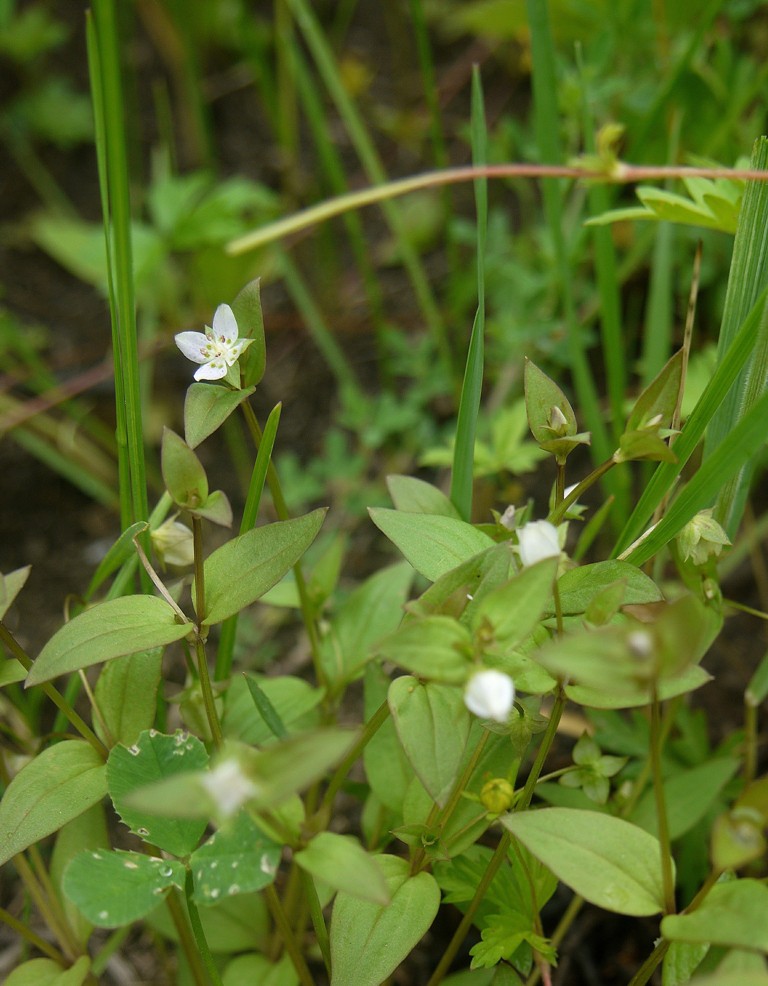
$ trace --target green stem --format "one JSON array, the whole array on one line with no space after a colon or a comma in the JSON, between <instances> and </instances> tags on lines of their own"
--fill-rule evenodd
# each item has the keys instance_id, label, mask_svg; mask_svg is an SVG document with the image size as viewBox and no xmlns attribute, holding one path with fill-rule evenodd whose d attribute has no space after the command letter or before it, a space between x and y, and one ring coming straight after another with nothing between
<instances>
[{"instance_id":1,"label":"green stem","mask_svg":"<svg viewBox=\"0 0 768 986\"><path fill-rule=\"evenodd\" d=\"M359 738L349 752L337 767L329 783L316 814L321 817L331 810L333 802L349 771L390 713L388 702L385 700L367 722Z\"/></svg>"},{"instance_id":2,"label":"green stem","mask_svg":"<svg viewBox=\"0 0 768 986\"><path fill-rule=\"evenodd\" d=\"M476 913L489 887L506 857L511 843L511 835L505 831L482 877L463 917L444 953L428 982L426 986L437 986L443 979L451 965L473 922Z\"/></svg>"},{"instance_id":3,"label":"green stem","mask_svg":"<svg viewBox=\"0 0 768 986\"><path fill-rule=\"evenodd\" d=\"M214 700L203 633L203 622L205 618L205 598L204 565L202 538L202 519L193 515L194 566L195 570L195 598L196 620L195 644L199 679L204 706L213 742L217 749L223 745L223 735Z\"/></svg>"},{"instance_id":4,"label":"green stem","mask_svg":"<svg viewBox=\"0 0 768 986\"><path fill-rule=\"evenodd\" d=\"M210 986L201 956L190 928L190 924L181 902L181 893L174 888L165 900L169 912L179 939L179 943L187 960L195 986Z\"/></svg>"},{"instance_id":5,"label":"green stem","mask_svg":"<svg viewBox=\"0 0 768 986\"><path fill-rule=\"evenodd\" d=\"M481 757L490 734L488 730L484 728L483 733L463 771L454 783L448 800L441 811L436 803L425 824L428 830L437 822L436 836L440 836L460 801L463 794ZM425 849L421 846L416 852L411 862L411 874L415 875L422 868L426 854Z\"/></svg>"},{"instance_id":6,"label":"green stem","mask_svg":"<svg viewBox=\"0 0 768 986\"><path fill-rule=\"evenodd\" d=\"M316 986L297 941L294 936L292 930L274 886L270 885L264 890L266 902L276 926L282 936L284 944L302 986Z\"/></svg>"},{"instance_id":7,"label":"green stem","mask_svg":"<svg viewBox=\"0 0 768 986\"><path fill-rule=\"evenodd\" d=\"M315 615L300 562L296 562L293 569L303 621L309 640L317 682L321 688L327 688L327 682L322 660L320 640L315 619ZM271 460L267 468L267 482L278 519L287 521L290 516L277 472ZM257 450L260 446L262 439L262 431L252 407L248 401L243 401L240 406L243 412L245 420Z\"/></svg>"},{"instance_id":8,"label":"green stem","mask_svg":"<svg viewBox=\"0 0 768 986\"><path fill-rule=\"evenodd\" d=\"M652 691L650 736L653 780L657 817L657 825L661 856L661 868L665 914L675 913L674 879L670 835L665 800L662 771L661 754L662 738L660 706L655 682Z\"/></svg>"},{"instance_id":9,"label":"green stem","mask_svg":"<svg viewBox=\"0 0 768 986\"><path fill-rule=\"evenodd\" d=\"M63 967L68 963L65 957L52 945L34 932L23 922L19 920L3 908L0 908L0 920L26 941L33 947Z\"/></svg>"},{"instance_id":10,"label":"green stem","mask_svg":"<svg viewBox=\"0 0 768 986\"><path fill-rule=\"evenodd\" d=\"M654 949L637 972L630 981L629 986L645 986L651 978L654 972L665 956L671 944L669 940L661 939L657 944Z\"/></svg>"},{"instance_id":11,"label":"green stem","mask_svg":"<svg viewBox=\"0 0 768 986\"><path fill-rule=\"evenodd\" d=\"M566 697L562 684L559 683L555 700L547 727L538 750L535 760L528 777L521 797L515 807L515 811L525 810L529 806L544 763L554 740L566 701Z\"/></svg>"},{"instance_id":12,"label":"green stem","mask_svg":"<svg viewBox=\"0 0 768 986\"><path fill-rule=\"evenodd\" d=\"M192 931L198 950L213 986L223 986L206 938L198 910L193 899L193 878L191 868L186 871L185 886L185 897Z\"/></svg>"},{"instance_id":13,"label":"green stem","mask_svg":"<svg viewBox=\"0 0 768 986\"><path fill-rule=\"evenodd\" d=\"M549 521L556 526L561 522L569 507L573 504L596 482L618 463L611 457L597 467L569 493L569 495L556 505L550 514Z\"/></svg>"},{"instance_id":14,"label":"green stem","mask_svg":"<svg viewBox=\"0 0 768 986\"><path fill-rule=\"evenodd\" d=\"M330 945L328 932L314 881L311 874L302 869L300 874L304 892L304 897L308 905L311 918L316 935L318 945L324 961L328 977L331 978L331 964Z\"/></svg>"},{"instance_id":15,"label":"green stem","mask_svg":"<svg viewBox=\"0 0 768 986\"><path fill-rule=\"evenodd\" d=\"M32 901L51 932L57 940L67 961L74 961L78 954L78 949L71 939L71 933L64 919L60 916L61 908L56 906L56 902L46 893L32 867L22 852L13 857L13 863Z\"/></svg>"},{"instance_id":16,"label":"green stem","mask_svg":"<svg viewBox=\"0 0 768 986\"><path fill-rule=\"evenodd\" d=\"M109 751L105 745L64 698L55 687L48 683L44 683L39 686L45 694L61 712L82 737L89 742L101 758L106 760ZM32 668L33 661L20 646L4 623L0 619L0 641L28 672Z\"/></svg>"}]
</instances>

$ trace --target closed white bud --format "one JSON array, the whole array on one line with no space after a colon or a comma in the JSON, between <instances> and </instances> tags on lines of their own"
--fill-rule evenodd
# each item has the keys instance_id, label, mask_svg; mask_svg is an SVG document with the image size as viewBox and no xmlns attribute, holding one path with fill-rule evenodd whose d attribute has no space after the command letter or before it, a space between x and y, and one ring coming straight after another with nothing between
<instances>
[{"instance_id":1,"label":"closed white bud","mask_svg":"<svg viewBox=\"0 0 768 986\"><path fill-rule=\"evenodd\" d=\"M506 722L513 707L515 692L513 680L505 673L490 668L474 673L467 683L464 694L465 705L471 712L480 718L502 723Z\"/></svg>"},{"instance_id":2,"label":"closed white bud","mask_svg":"<svg viewBox=\"0 0 768 986\"><path fill-rule=\"evenodd\" d=\"M527 567L547 558L560 556L561 551L557 529L549 521L540 520L527 523L518 530L518 548L522 566Z\"/></svg>"}]
</instances>

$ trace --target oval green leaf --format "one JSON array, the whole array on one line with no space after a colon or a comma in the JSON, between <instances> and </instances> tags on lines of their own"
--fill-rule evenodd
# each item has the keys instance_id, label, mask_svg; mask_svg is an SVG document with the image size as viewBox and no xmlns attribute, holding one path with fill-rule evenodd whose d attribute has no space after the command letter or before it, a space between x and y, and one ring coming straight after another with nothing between
<instances>
[{"instance_id":1,"label":"oval green leaf","mask_svg":"<svg viewBox=\"0 0 768 986\"><path fill-rule=\"evenodd\" d=\"M388 905L381 906L362 901L346 893L339 893L334 904L330 933L332 968L331 986L380 986L410 952L430 927L439 907L440 890L433 876L424 871L410 878L408 863L397 857L382 855L377 858L383 871L391 900Z\"/></svg>"},{"instance_id":2,"label":"oval green leaf","mask_svg":"<svg viewBox=\"0 0 768 986\"><path fill-rule=\"evenodd\" d=\"M253 529L231 540L210 555L204 564L205 586L205 625L212 625L230 617L255 601L272 587L299 560L316 536L322 524L326 510L321 508L293 520L278 522Z\"/></svg>"},{"instance_id":3,"label":"oval green leaf","mask_svg":"<svg viewBox=\"0 0 768 986\"><path fill-rule=\"evenodd\" d=\"M647 916L659 912L663 907L659 841L645 831L623 820L597 812L566 808L546 808L540 810L509 814L501 818L502 824L563 882L591 903L610 911L633 916Z\"/></svg>"},{"instance_id":4,"label":"oval green leaf","mask_svg":"<svg viewBox=\"0 0 768 986\"><path fill-rule=\"evenodd\" d=\"M669 915L663 919L661 926L662 934L666 939L693 943L703 942L719 945L768 952L768 886L756 879L742 879L718 884L713 887L699 908L689 914Z\"/></svg>"},{"instance_id":5,"label":"oval green leaf","mask_svg":"<svg viewBox=\"0 0 768 986\"><path fill-rule=\"evenodd\" d=\"M93 925L104 928L119 927L140 919L151 912L157 906L162 894L172 886L183 889L185 881L185 866L178 861L148 856L136 852L99 850L82 852L71 861L64 874L63 891Z\"/></svg>"},{"instance_id":6,"label":"oval green leaf","mask_svg":"<svg viewBox=\"0 0 768 986\"><path fill-rule=\"evenodd\" d=\"M369 514L376 525L398 548L410 564L419 572L432 582L461 563L495 544L490 537L466 522L445 516L410 513L383 508L369 508Z\"/></svg>"},{"instance_id":7,"label":"oval green leaf","mask_svg":"<svg viewBox=\"0 0 768 986\"><path fill-rule=\"evenodd\" d=\"M91 745L81 740L67 740L45 750L24 767L11 781L0 803L0 866L15 855L46 836L54 832L98 802L107 793L105 764Z\"/></svg>"},{"instance_id":8,"label":"oval green leaf","mask_svg":"<svg viewBox=\"0 0 768 986\"><path fill-rule=\"evenodd\" d=\"M193 853L190 860L194 881L194 897L199 905L209 905L229 897L260 890L274 882L281 856L282 846L267 836L256 826L247 811L241 811L228 825L217 830L206 843Z\"/></svg>"},{"instance_id":9,"label":"oval green leaf","mask_svg":"<svg viewBox=\"0 0 768 986\"><path fill-rule=\"evenodd\" d=\"M167 602L157 597L145 595L134 595L107 601L84 611L62 627L46 644L34 664L27 678L27 687L51 680L57 676L130 654L164 646L185 636L192 630L191 624L178 622L177 614Z\"/></svg>"},{"instance_id":10,"label":"oval green leaf","mask_svg":"<svg viewBox=\"0 0 768 986\"><path fill-rule=\"evenodd\" d=\"M89 956L82 956L68 969L63 971L60 965L52 960L43 958L33 959L17 967L4 982L4 986L82 986L89 974L91 964Z\"/></svg>"},{"instance_id":11,"label":"oval green leaf","mask_svg":"<svg viewBox=\"0 0 768 986\"><path fill-rule=\"evenodd\" d=\"M237 391L221 386L208 383L194 383L188 388L184 407L184 421L185 439L190 448L195 448L221 426L237 407L255 391L255 387Z\"/></svg>"},{"instance_id":12,"label":"oval green leaf","mask_svg":"<svg viewBox=\"0 0 768 986\"><path fill-rule=\"evenodd\" d=\"M379 905L387 905L390 900L387 882L376 857L369 855L354 837L328 832L321 832L310 841L306 848L296 853L294 858L299 865L313 876L353 898Z\"/></svg>"},{"instance_id":13,"label":"oval green leaf","mask_svg":"<svg viewBox=\"0 0 768 986\"><path fill-rule=\"evenodd\" d=\"M208 762L208 754L202 742L194 736L180 730L172 735L165 735L152 730L141 732L136 743L130 747L119 745L114 747L110 754L107 766L108 787L116 810L125 824L144 840L176 856L185 856L195 848L205 828L205 819L176 818L150 814L131 805L129 797L132 792L151 784L182 774L204 770Z\"/></svg>"}]
</instances>

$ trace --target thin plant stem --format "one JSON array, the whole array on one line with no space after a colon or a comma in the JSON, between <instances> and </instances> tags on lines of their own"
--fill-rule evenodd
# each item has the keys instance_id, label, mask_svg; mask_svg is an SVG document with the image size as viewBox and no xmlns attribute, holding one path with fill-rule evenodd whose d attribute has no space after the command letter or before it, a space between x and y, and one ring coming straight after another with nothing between
<instances>
[{"instance_id":1,"label":"thin plant stem","mask_svg":"<svg viewBox=\"0 0 768 986\"><path fill-rule=\"evenodd\" d=\"M292 931L291 927L276 891L273 885L269 885L265 890L265 900L277 928L282 936L284 944L302 986L316 986L299 946Z\"/></svg>"},{"instance_id":2,"label":"thin plant stem","mask_svg":"<svg viewBox=\"0 0 768 986\"><path fill-rule=\"evenodd\" d=\"M180 944L189 965L195 986L210 986L201 955L197 948L187 915L181 903L181 892L174 887L165 899L166 905L178 936Z\"/></svg>"},{"instance_id":3,"label":"thin plant stem","mask_svg":"<svg viewBox=\"0 0 768 986\"><path fill-rule=\"evenodd\" d=\"M515 807L515 811L525 810L529 807L545 761L553 743L566 702L566 698L563 686L559 683L554 704L550 716L549 721L521 796Z\"/></svg>"},{"instance_id":4,"label":"thin plant stem","mask_svg":"<svg viewBox=\"0 0 768 986\"><path fill-rule=\"evenodd\" d=\"M509 832L505 831L483 875L460 923L426 986L439 986L450 967L473 922L476 913L487 891L501 866L505 860L511 843L511 837Z\"/></svg>"},{"instance_id":5,"label":"thin plant stem","mask_svg":"<svg viewBox=\"0 0 768 986\"><path fill-rule=\"evenodd\" d=\"M201 690L205 710L214 745L219 749L223 744L223 735L215 703L211 682L203 633L203 622L205 618L205 599L204 566L202 539L202 520L198 517L192 516L193 532L195 580L196 620L195 645L198 671Z\"/></svg>"},{"instance_id":6,"label":"thin plant stem","mask_svg":"<svg viewBox=\"0 0 768 986\"><path fill-rule=\"evenodd\" d=\"M650 734L653 782L656 807L658 835L661 855L661 869L665 914L675 913L674 879L670 835L666 807L663 781L661 757L662 735L660 709L657 688L654 681L652 690L651 717L651 730Z\"/></svg>"},{"instance_id":7,"label":"thin plant stem","mask_svg":"<svg viewBox=\"0 0 768 986\"><path fill-rule=\"evenodd\" d=\"M67 964L67 958L52 945L38 935L26 924L0 906L0 920L21 937L25 939L33 947L63 967Z\"/></svg>"},{"instance_id":8,"label":"thin plant stem","mask_svg":"<svg viewBox=\"0 0 768 986\"><path fill-rule=\"evenodd\" d=\"M437 823L437 837L441 834L459 803L464 792L481 757L490 734L485 728L473 752L464 769L454 782L450 795L443 810L435 803L425 824L427 831ZM413 876L422 868L426 854L425 849L421 846L416 852L411 862L410 871Z\"/></svg>"},{"instance_id":9,"label":"thin plant stem","mask_svg":"<svg viewBox=\"0 0 768 986\"><path fill-rule=\"evenodd\" d=\"M331 977L331 961L329 936L316 888L311 874L302 869L300 874L304 893L304 898L308 905L310 915L317 939L318 946L322 955L328 976Z\"/></svg>"},{"instance_id":10,"label":"thin plant stem","mask_svg":"<svg viewBox=\"0 0 768 986\"><path fill-rule=\"evenodd\" d=\"M315 618L314 608L311 602L300 562L296 562L293 569L302 617L309 641L318 685L322 688L327 688L325 671L323 667L320 640ZM280 520L288 520L290 516L277 472L271 460L267 468L267 483L277 515ZM260 446L263 437L261 428L250 404L246 399L240 405L248 428L257 451Z\"/></svg>"},{"instance_id":11,"label":"thin plant stem","mask_svg":"<svg viewBox=\"0 0 768 986\"><path fill-rule=\"evenodd\" d=\"M378 730L390 715L389 703L385 700L366 723L359 738L349 752L337 767L329 783L317 812L318 816L330 811L336 795L340 789L349 771Z\"/></svg>"},{"instance_id":12,"label":"thin plant stem","mask_svg":"<svg viewBox=\"0 0 768 986\"><path fill-rule=\"evenodd\" d=\"M560 523L571 505L577 502L579 498L585 492L604 475L618 463L611 457L597 467L554 507L549 517L550 522L556 526Z\"/></svg>"},{"instance_id":13,"label":"thin plant stem","mask_svg":"<svg viewBox=\"0 0 768 986\"><path fill-rule=\"evenodd\" d=\"M651 978L654 972L663 959L669 949L671 942L665 939L661 939L657 944L654 949L630 981L629 986L645 986Z\"/></svg>"},{"instance_id":14,"label":"thin plant stem","mask_svg":"<svg viewBox=\"0 0 768 986\"><path fill-rule=\"evenodd\" d=\"M190 925L196 944L197 948L213 986L223 986L206 938L198 910L193 898L193 879L191 869L187 869L185 881L185 897L190 921Z\"/></svg>"},{"instance_id":15,"label":"thin plant stem","mask_svg":"<svg viewBox=\"0 0 768 986\"><path fill-rule=\"evenodd\" d=\"M743 771L743 777L745 785L749 785L755 778L757 774L758 750L758 723L757 706L745 697L744 708Z\"/></svg>"},{"instance_id":16,"label":"thin plant stem","mask_svg":"<svg viewBox=\"0 0 768 986\"><path fill-rule=\"evenodd\" d=\"M585 899L576 894L571 900L550 939L551 944L555 949L564 938L585 903ZM531 972L524 986L536 986L542 974L541 967L537 965Z\"/></svg>"},{"instance_id":17,"label":"thin plant stem","mask_svg":"<svg viewBox=\"0 0 768 986\"><path fill-rule=\"evenodd\" d=\"M46 682L39 686L45 694L60 711L83 738L88 741L101 758L106 760L109 751L105 745L71 706L54 686ZM34 663L15 639L4 623L0 619L0 641L28 672Z\"/></svg>"},{"instance_id":18,"label":"thin plant stem","mask_svg":"<svg viewBox=\"0 0 768 986\"><path fill-rule=\"evenodd\" d=\"M57 902L49 896L23 852L13 856L13 862L17 872L35 906L51 932L57 940L67 960L74 961L78 954L78 949L71 939L71 932L61 914L61 908L56 906Z\"/></svg>"}]
</instances>

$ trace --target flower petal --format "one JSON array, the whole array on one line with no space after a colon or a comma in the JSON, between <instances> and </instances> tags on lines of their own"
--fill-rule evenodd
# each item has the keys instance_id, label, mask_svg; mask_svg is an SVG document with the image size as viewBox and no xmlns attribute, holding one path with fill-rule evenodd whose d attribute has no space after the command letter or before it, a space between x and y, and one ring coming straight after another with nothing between
<instances>
[{"instance_id":1,"label":"flower petal","mask_svg":"<svg viewBox=\"0 0 768 986\"><path fill-rule=\"evenodd\" d=\"M230 306L226 304L221 304L217 308L214 314L212 328L214 337L218 340L223 339L228 345L232 345L237 340L239 332L235 316Z\"/></svg>"},{"instance_id":2,"label":"flower petal","mask_svg":"<svg viewBox=\"0 0 768 986\"><path fill-rule=\"evenodd\" d=\"M215 380L223 378L227 372L227 365L223 359L216 359L208 362L201 366L194 374L194 379L199 381L204 380Z\"/></svg>"},{"instance_id":3,"label":"flower petal","mask_svg":"<svg viewBox=\"0 0 768 986\"><path fill-rule=\"evenodd\" d=\"M185 357L190 360L196 363L206 363L210 356L205 354L204 347L210 346L210 341L205 334L193 331L185 331L175 335L175 343Z\"/></svg>"}]
</instances>

